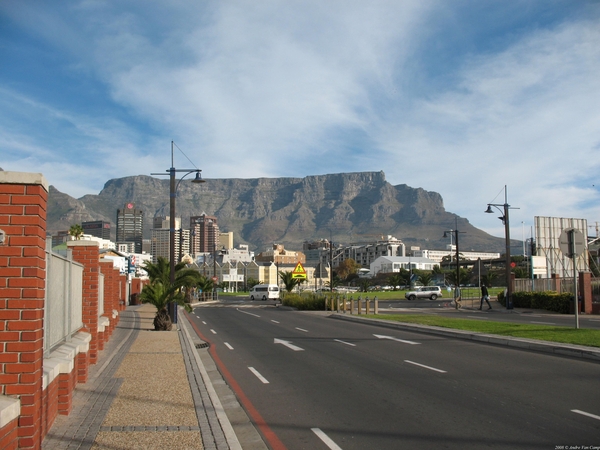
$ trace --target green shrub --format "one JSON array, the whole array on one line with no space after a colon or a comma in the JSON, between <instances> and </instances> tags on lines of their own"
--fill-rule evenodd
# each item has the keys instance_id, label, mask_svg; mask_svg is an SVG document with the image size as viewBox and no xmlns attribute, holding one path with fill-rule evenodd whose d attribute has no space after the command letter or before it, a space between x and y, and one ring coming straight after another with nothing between
<instances>
[{"instance_id":1,"label":"green shrub","mask_svg":"<svg viewBox=\"0 0 600 450\"><path fill-rule=\"evenodd\" d=\"M569 293L565 293L559 294L553 291L546 291L542 292L513 292L513 307L519 308L540 309L566 314L570 314L570 304L573 300L573 295ZM498 294L498 300L504 307L506 304L503 291Z\"/></svg>"},{"instance_id":2,"label":"green shrub","mask_svg":"<svg viewBox=\"0 0 600 450\"><path fill-rule=\"evenodd\" d=\"M282 305L296 308L299 310L325 310L325 295L311 292L299 294L295 293L284 293L281 299Z\"/></svg>"}]
</instances>

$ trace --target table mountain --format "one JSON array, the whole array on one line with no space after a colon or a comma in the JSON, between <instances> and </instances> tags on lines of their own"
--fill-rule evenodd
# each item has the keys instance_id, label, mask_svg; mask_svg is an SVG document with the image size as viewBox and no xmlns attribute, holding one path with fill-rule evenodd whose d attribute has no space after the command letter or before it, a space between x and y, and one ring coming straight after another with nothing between
<instances>
[{"instance_id":1,"label":"table mountain","mask_svg":"<svg viewBox=\"0 0 600 450\"><path fill-rule=\"evenodd\" d=\"M299 178L211 179L202 184L194 184L185 179L179 185L177 195L177 216L182 216L184 229L189 227L189 217L203 213L217 216L221 231L233 231L236 246L241 243L249 244L251 249L262 251L273 243L282 243L290 249L301 249L302 241L333 237L333 242L345 244L374 241L383 236L392 235L404 241L408 249L413 246L430 249L443 249L450 241L442 237L444 230L454 229L458 219L458 229L467 233L461 235L460 248L464 250L491 251L503 252L504 240L490 235L472 226L467 220L446 211L440 194L402 184L394 186L387 182L383 172L361 172L310 176ZM115 235L117 209L132 201L145 214L144 237L149 239L153 216L169 214L169 180L141 175L109 180L98 195L86 195L79 199L75 199L50 187L48 218L48 231L67 230L72 224L90 220L110 220Z\"/></svg>"}]
</instances>

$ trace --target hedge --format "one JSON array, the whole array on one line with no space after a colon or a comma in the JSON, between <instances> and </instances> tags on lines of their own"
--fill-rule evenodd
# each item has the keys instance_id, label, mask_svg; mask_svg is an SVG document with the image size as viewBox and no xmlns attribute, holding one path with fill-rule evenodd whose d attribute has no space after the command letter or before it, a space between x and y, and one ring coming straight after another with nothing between
<instances>
[{"instance_id":1,"label":"hedge","mask_svg":"<svg viewBox=\"0 0 600 450\"><path fill-rule=\"evenodd\" d=\"M570 314L571 304L573 300L573 294L569 293L563 293L559 294L553 291L545 291L541 292L513 292L513 307L520 308L541 309L566 314ZM498 301L504 306L506 306L503 292L498 293Z\"/></svg>"},{"instance_id":2,"label":"hedge","mask_svg":"<svg viewBox=\"0 0 600 450\"><path fill-rule=\"evenodd\" d=\"M312 292L299 294L295 293L283 293L281 300L282 305L296 308L299 310L325 310L325 295Z\"/></svg>"}]
</instances>

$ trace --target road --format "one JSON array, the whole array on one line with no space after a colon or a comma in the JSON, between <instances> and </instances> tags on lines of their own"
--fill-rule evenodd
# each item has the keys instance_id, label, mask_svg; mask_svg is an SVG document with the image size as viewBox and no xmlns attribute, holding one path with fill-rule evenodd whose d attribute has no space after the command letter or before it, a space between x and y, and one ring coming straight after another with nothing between
<instances>
[{"instance_id":1,"label":"road","mask_svg":"<svg viewBox=\"0 0 600 450\"><path fill-rule=\"evenodd\" d=\"M224 299L220 304L198 307L190 317L201 338L211 344L211 353L224 377L272 448L305 449L357 449L444 448L545 449L568 445L600 446L600 364L471 342L333 320L323 314L291 311L258 302L245 302Z\"/></svg>"}]
</instances>

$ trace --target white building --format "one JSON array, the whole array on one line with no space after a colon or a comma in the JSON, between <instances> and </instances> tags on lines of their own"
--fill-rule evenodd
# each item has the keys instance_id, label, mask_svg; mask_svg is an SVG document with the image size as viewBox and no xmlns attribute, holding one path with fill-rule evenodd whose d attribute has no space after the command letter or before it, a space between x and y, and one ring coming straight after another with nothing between
<instances>
[{"instance_id":1,"label":"white building","mask_svg":"<svg viewBox=\"0 0 600 450\"><path fill-rule=\"evenodd\" d=\"M87 234L82 234L79 239L81 240L90 241L95 241L99 243L99 249L105 249L116 250L116 244L113 242L109 240L94 236ZM69 240L75 240L71 236L72 239Z\"/></svg>"},{"instance_id":2,"label":"white building","mask_svg":"<svg viewBox=\"0 0 600 450\"><path fill-rule=\"evenodd\" d=\"M438 265L436 262L430 259L421 257L408 257L404 256L400 257L396 256L383 256L378 258L370 264L370 276L376 276L379 272L386 273L400 272L400 269L412 270L416 269L429 271L433 270L434 266Z\"/></svg>"},{"instance_id":3,"label":"white building","mask_svg":"<svg viewBox=\"0 0 600 450\"><path fill-rule=\"evenodd\" d=\"M353 245L340 249L335 249L335 254L333 267L337 267L341 261L348 259L352 259L363 267L370 267L371 263L381 256L405 256L406 252L405 244L400 240L390 235L385 239L379 240L372 244L358 245Z\"/></svg>"},{"instance_id":4,"label":"white building","mask_svg":"<svg viewBox=\"0 0 600 450\"><path fill-rule=\"evenodd\" d=\"M436 262L436 263L440 263L444 257L456 258L456 245L448 245L446 250L416 250L412 252L414 257L418 257L427 258ZM493 259L497 259L500 257L500 253L481 252L467 252L458 250L461 257L462 258L475 261L479 259L486 260Z\"/></svg>"}]
</instances>

